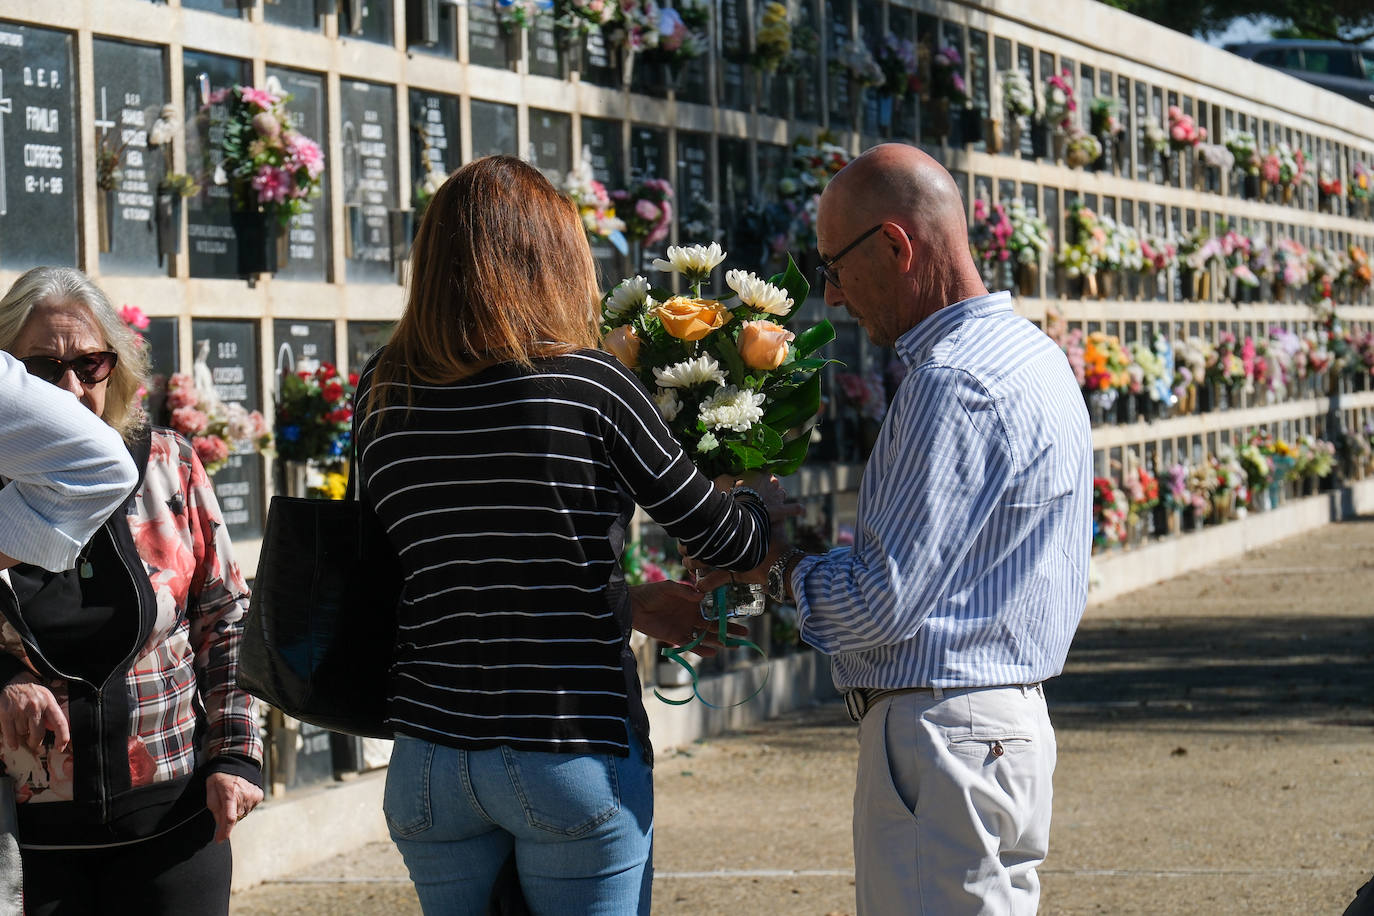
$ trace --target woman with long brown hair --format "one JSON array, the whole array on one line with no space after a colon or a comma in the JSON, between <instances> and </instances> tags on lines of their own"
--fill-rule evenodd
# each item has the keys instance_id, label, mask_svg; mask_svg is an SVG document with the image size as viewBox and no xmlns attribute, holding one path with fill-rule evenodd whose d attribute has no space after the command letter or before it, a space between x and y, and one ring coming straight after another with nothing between
<instances>
[{"instance_id":1,"label":"woman with long brown hair","mask_svg":"<svg viewBox=\"0 0 1374 916\"><path fill-rule=\"evenodd\" d=\"M761 561L768 547L769 504L747 487L721 493L695 469L636 380L616 359L598 350L594 265L577 212L536 169L512 157L488 157L457 170L431 199L415 240L410 297L391 342L361 373L358 453L364 500L385 527L404 571L389 716L397 735L384 798L387 820L427 913L482 913L499 869L513 851L525 899L536 913L648 913L652 870L652 750L629 638L630 629L657 614L659 634L680 643L691 637L698 596L688 584L666 583L653 595L632 596L619 569L626 529L637 502L700 560L722 569L749 570Z\"/></svg>"}]
</instances>

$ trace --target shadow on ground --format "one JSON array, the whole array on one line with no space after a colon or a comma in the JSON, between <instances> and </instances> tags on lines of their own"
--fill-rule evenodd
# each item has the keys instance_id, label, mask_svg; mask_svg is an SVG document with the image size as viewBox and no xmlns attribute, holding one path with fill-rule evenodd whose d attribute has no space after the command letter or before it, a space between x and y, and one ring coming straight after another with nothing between
<instances>
[{"instance_id":1,"label":"shadow on ground","mask_svg":"<svg viewBox=\"0 0 1374 916\"><path fill-rule=\"evenodd\" d=\"M1374 628L1368 618L1345 616L1268 616L1258 617L1165 617L1114 621L1084 620L1076 636L1063 674L1049 684L1050 707L1057 725L1119 728L1122 720L1194 720L1237 717L1316 718L1334 724L1374 727L1368 685L1374 682Z\"/></svg>"}]
</instances>

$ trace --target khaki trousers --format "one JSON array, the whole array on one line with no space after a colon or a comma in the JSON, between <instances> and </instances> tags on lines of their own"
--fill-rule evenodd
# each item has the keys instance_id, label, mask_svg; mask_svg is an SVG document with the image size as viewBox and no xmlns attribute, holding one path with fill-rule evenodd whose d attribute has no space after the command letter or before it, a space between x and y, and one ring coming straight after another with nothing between
<instances>
[{"instance_id":1,"label":"khaki trousers","mask_svg":"<svg viewBox=\"0 0 1374 916\"><path fill-rule=\"evenodd\" d=\"M881 698L859 724L860 753L853 816L858 916L895 914L1020 916L1037 912L1040 887L1036 869L1047 853L1052 804L1052 776L1056 760L1056 745L1041 686L920 691Z\"/></svg>"}]
</instances>

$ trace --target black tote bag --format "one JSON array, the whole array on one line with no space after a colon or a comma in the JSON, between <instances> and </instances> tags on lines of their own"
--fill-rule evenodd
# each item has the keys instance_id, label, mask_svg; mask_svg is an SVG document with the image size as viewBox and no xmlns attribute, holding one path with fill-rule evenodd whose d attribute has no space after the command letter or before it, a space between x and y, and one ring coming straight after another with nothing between
<instances>
[{"instance_id":1,"label":"black tote bag","mask_svg":"<svg viewBox=\"0 0 1374 916\"><path fill-rule=\"evenodd\" d=\"M353 472L357 459L350 466L349 498L341 501L274 496L269 508L260 559L239 656L237 685L290 716L329 730L362 737L393 737L385 718L402 576L398 561L373 511L359 500Z\"/></svg>"}]
</instances>

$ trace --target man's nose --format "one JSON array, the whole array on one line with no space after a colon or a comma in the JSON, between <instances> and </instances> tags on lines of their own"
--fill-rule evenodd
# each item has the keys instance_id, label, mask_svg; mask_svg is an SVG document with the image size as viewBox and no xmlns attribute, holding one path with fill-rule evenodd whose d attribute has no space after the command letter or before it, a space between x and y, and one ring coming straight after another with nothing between
<instances>
[{"instance_id":1,"label":"man's nose","mask_svg":"<svg viewBox=\"0 0 1374 916\"><path fill-rule=\"evenodd\" d=\"M843 307L845 303L844 295L842 290L834 284L826 282L824 288L824 300L828 306L838 308Z\"/></svg>"}]
</instances>

